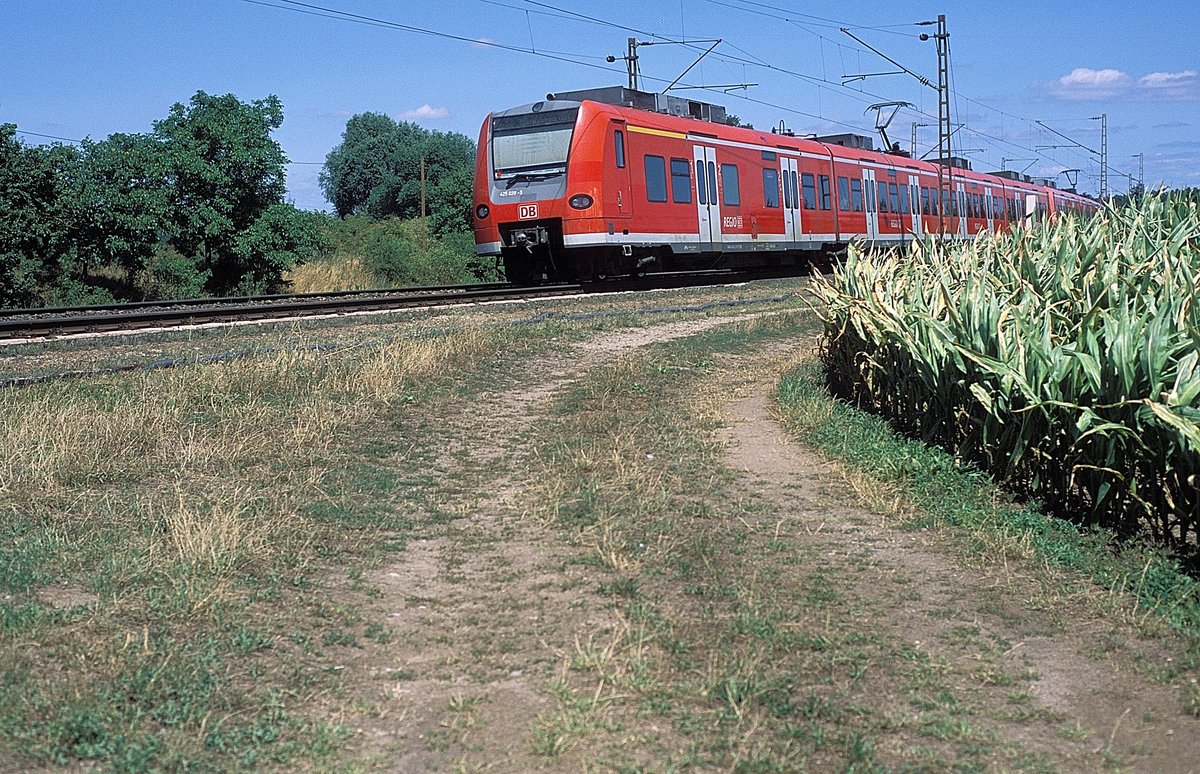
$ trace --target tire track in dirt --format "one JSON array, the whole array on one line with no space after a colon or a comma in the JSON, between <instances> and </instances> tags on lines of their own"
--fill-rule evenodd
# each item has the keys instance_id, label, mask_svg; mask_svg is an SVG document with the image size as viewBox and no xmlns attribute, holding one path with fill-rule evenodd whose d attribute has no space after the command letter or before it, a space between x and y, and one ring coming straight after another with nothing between
<instances>
[{"instance_id":1,"label":"tire track in dirt","mask_svg":"<svg viewBox=\"0 0 1200 774\"><path fill-rule=\"evenodd\" d=\"M566 545L558 532L529 518L522 510L521 493L531 483L531 443L536 425L558 393L589 370L636 348L696 334L713 327L759 315L706 318L604 334L578 344L566 353L544 356L521 365L521 373L458 411L437 417L446 443L436 464L442 479L463 478L466 491L460 517L436 534L409 542L401 559L373 573L368 581L380 591L367 614L396 631L396 640L347 666L357 674L347 680L374 709L375 720L358 724L363 757L372 767L393 771L485 770L516 771L571 765L565 760L535 756L532 732L538 714L552 704L546 689L577 643L621 625L595 600L595 582L579 548Z\"/></svg>"},{"instance_id":2,"label":"tire track in dirt","mask_svg":"<svg viewBox=\"0 0 1200 774\"><path fill-rule=\"evenodd\" d=\"M852 584L846 591L871 605L874 629L948 666L956 688L977 701L975 723L987 723L995 734L1044 755L1063 770L1092 771L1111 765L1111 755L1141 771L1200 772L1200 721L1181 712L1177 687L1158 685L1137 671L1165 658L1159 644L1127 628L1081 613L1059 621L1030 603L1044 593L1030 573L1015 567L963 563L962 548L946 535L897 529L880 516L860 508L839 467L789 437L773 414L774 381L755 383L729 404L723 437L728 444L726 462L755 496L772 503L775 516L786 521L793 538L814 548L833 573ZM1047 721L1018 723L1002 719L1014 686L1025 682ZM1016 677L1015 685L978 679L982 670L994 667ZM898 713L913 712L891 686L882 684L870 690L899 704ZM1005 642L1006 650L981 656L982 645ZM871 567L868 574L848 568L850 562ZM1077 733L1068 738L1062 729L1076 723Z\"/></svg>"}]
</instances>

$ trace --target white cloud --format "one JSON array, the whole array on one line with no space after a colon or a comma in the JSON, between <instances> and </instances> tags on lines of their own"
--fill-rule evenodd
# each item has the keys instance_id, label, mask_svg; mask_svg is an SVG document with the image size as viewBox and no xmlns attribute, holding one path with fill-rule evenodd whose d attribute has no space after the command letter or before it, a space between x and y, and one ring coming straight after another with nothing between
<instances>
[{"instance_id":1,"label":"white cloud","mask_svg":"<svg viewBox=\"0 0 1200 774\"><path fill-rule=\"evenodd\" d=\"M1171 73L1167 72L1154 72L1140 78L1138 82L1139 89L1146 98L1159 100L1184 101L1200 99L1200 73L1194 70L1189 69L1183 71Z\"/></svg>"},{"instance_id":2,"label":"white cloud","mask_svg":"<svg viewBox=\"0 0 1200 774\"><path fill-rule=\"evenodd\" d=\"M1074 100L1087 100L1111 98L1121 96L1128 92L1134 82L1132 77L1122 71L1110 68L1098 70L1080 67L1075 69L1069 74L1058 79L1050 84L1050 91L1063 99Z\"/></svg>"},{"instance_id":3,"label":"white cloud","mask_svg":"<svg viewBox=\"0 0 1200 774\"><path fill-rule=\"evenodd\" d=\"M1195 81L1200 74L1193 70L1187 70L1176 73L1157 72L1149 74L1139 79L1139 85L1148 88L1167 88Z\"/></svg>"},{"instance_id":4,"label":"white cloud","mask_svg":"<svg viewBox=\"0 0 1200 774\"><path fill-rule=\"evenodd\" d=\"M1200 100L1200 72L1190 69L1177 72L1155 72L1136 78L1120 70L1111 68L1095 69L1081 67L1047 84L1047 91L1061 99L1073 101L1108 100L1118 99L1136 101L1185 101Z\"/></svg>"},{"instance_id":5,"label":"white cloud","mask_svg":"<svg viewBox=\"0 0 1200 774\"><path fill-rule=\"evenodd\" d=\"M439 107L435 108L428 104L425 104L415 109L405 111L399 114L399 118L406 121L435 120L449 118L450 112L446 107Z\"/></svg>"}]
</instances>

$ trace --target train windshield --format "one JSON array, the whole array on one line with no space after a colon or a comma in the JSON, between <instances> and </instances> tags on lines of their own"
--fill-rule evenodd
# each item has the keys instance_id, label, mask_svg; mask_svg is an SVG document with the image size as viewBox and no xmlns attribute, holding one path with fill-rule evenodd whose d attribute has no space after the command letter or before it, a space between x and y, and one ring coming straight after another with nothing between
<instances>
[{"instance_id":1,"label":"train windshield","mask_svg":"<svg viewBox=\"0 0 1200 774\"><path fill-rule=\"evenodd\" d=\"M494 117L492 121L492 155L495 177L513 175L555 175L565 171L571 139L578 111L578 107L566 109Z\"/></svg>"}]
</instances>

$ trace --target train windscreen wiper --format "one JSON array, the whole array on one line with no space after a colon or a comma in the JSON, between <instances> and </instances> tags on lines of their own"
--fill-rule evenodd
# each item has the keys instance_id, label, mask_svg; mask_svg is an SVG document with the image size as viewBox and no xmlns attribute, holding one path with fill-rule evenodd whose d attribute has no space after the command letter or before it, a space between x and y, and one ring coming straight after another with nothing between
<instances>
[{"instance_id":1,"label":"train windscreen wiper","mask_svg":"<svg viewBox=\"0 0 1200 774\"><path fill-rule=\"evenodd\" d=\"M565 171L561 170L559 171L544 173L520 173L509 179L506 186L506 190L511 188L519 181L534 182L548 179L562 175Z\"/></svg>"}]
</instances>

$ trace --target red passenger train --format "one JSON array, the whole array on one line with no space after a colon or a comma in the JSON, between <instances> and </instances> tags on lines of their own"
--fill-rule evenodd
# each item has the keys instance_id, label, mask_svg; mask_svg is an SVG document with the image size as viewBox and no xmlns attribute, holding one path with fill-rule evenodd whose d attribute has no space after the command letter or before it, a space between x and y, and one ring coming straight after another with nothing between
<instances>
[{"instance_id":1,"label":"red passenger train","mask_svg":"<svg viewBox=\"0 0 1200 774\"><path fill-rule=\"evenodd\" d=\"M849 135L811 139L726 125L721 107L669 96L613 87L546 96L546 100L490 114L481 128L475 174L474 219L477 254L502 257L508 280L521 284L563 280L590 281L610 276L722 268L765 268L823 262L853 240L868 247L894 247L933 232L964 240L1041 216L1097 209L1094 200L1010 173L981 174L962 167L945 167L939 194L937 164L872 150L868 138Z\"/></svg>"}]
</instances>

